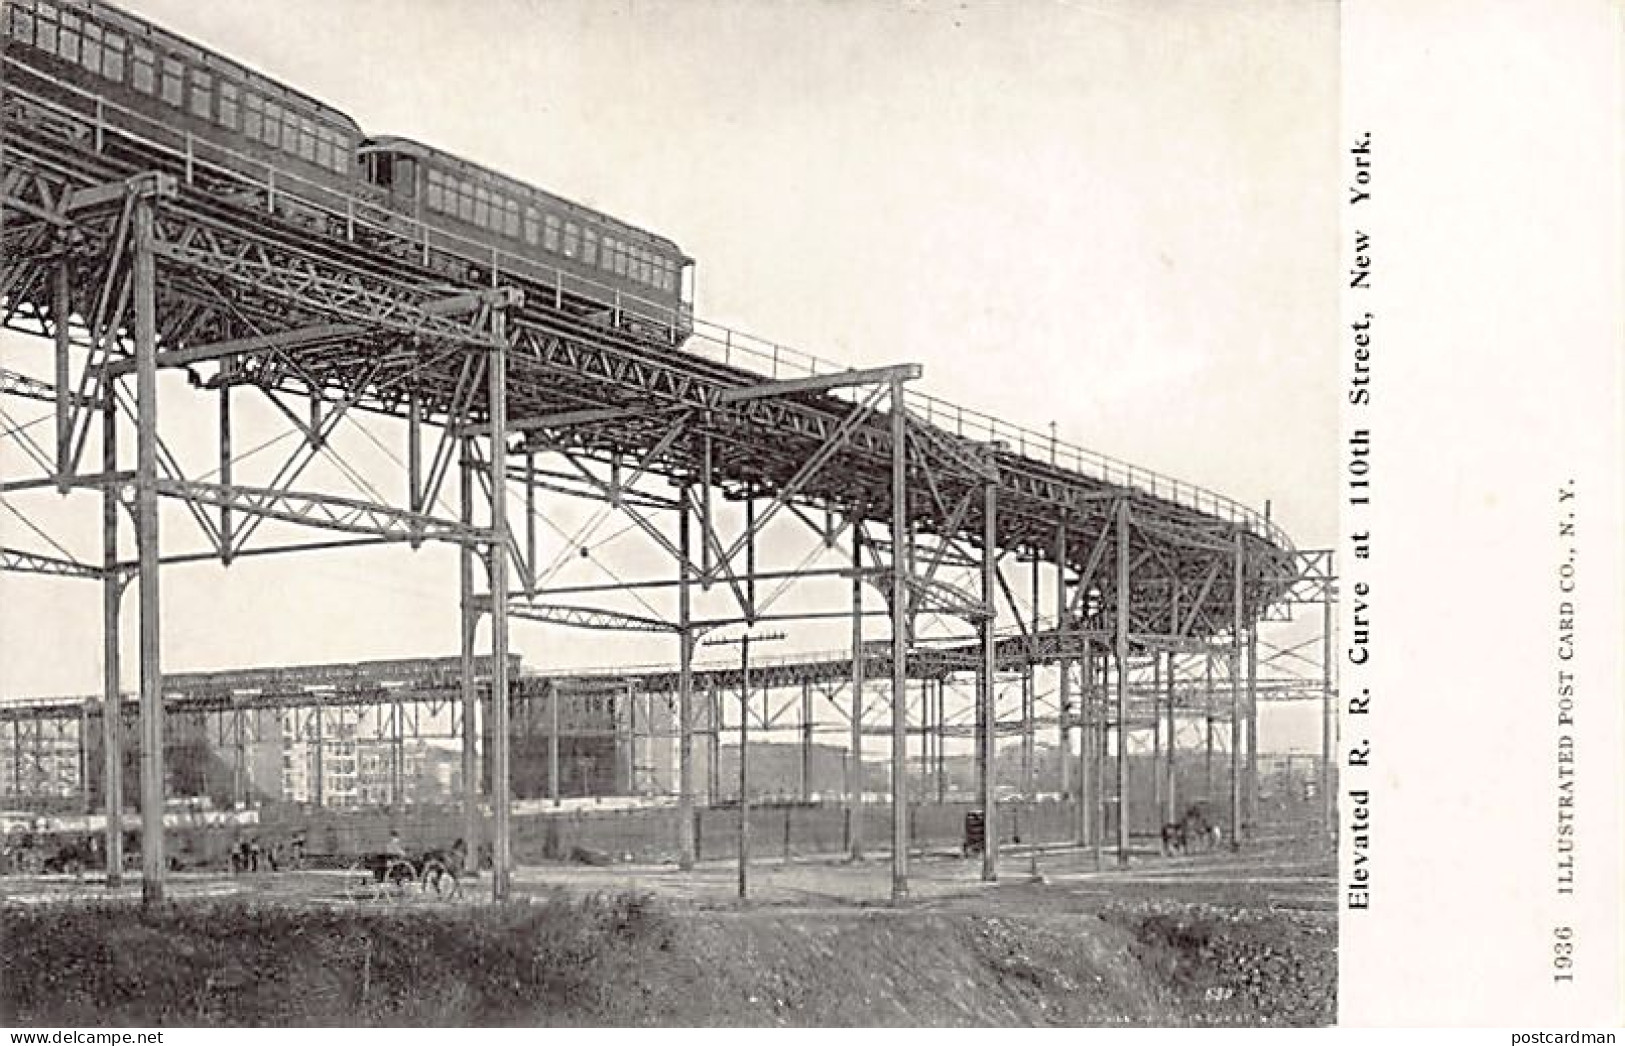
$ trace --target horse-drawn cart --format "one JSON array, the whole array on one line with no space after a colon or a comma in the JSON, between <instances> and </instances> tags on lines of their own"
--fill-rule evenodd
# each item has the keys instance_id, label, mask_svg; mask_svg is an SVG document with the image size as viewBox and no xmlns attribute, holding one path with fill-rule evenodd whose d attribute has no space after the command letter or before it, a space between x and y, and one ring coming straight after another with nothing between
<instances>
[{"instance_id":1,"label":"horse-drawn cart","mask_svg":"<svg viewBox=\"0 0 1625 1046\"><path fill-rule=\"evenodd\" d=\"M345 876L345 894L352 901L402 901L418 897L451 901L459 896L461 889L461 875L466 857L466 845L459 839L451 848L432 850L416 855L394 852L365 853L348 866Z\"/></svg>"}]
</instances>

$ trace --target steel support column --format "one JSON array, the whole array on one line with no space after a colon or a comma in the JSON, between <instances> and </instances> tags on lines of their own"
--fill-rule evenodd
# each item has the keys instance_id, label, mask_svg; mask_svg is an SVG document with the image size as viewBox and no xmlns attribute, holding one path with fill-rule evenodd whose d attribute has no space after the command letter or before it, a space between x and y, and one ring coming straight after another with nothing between
<instances>
[{"instance_id":1,"label":"steel support column","mask_svg":"<svg viewBox=\"0 0 1625 1046\"><path fill-rule=\"evenodd\" d=\"M737 888L738 898L742 905L748 898L748 872L750 856L750 810L748 768L750 673L750 635L747 631L741 638L740 708L741 712L738 770Z\"/></svg>"},{"instance_id":2,"label":"steel support column","mask_svg":"<svg viewBox=\"0 0 1625 1046\"><path fill-rule=\"evenodd\" d=\"M863 736L862 729L864 680L863 625L862 520L855 520L853 526L851 610L851 643L852 647L850 729L850 756L847 767L849 858L860 862L863 858Z\"/></svg>"},{"instance_id":3,"label":"steel support column","mask_svg":"<svg viewBox=\"0 0 1625 1046\"><path fill-rule=\"evenodd\" d=\"M1149 774L1152 788L1152 808L1154 815L1160 817L1163 811L1164 793L1163 783L1162 718L1162 653L1158 651L1152 653L1152 684L1150 696L1150 708L1152 715L1152 757Z\"/></svg>"},{"instance_id":4,"label":"steel support column","mask_svg":"<svg viewBox=\"0 0 1625 1046\"><path fill-rule=\"evenodd\" d=\"M1106 787L1108 720L1104 699L1104 669L1099 674L1100 687L1096 685L1096 658L1090 642L1085 640L1083 663L1083 699L1091 710L1092 733L1086 733L1083 739L1089 746L1087 761L1084 765L1084 773L1092 785L1091 825L1089 834L1093 850L1094 867L1098 870L1103 866L1105 833L1107 824ZM1104 666L1104 650L1099 660Z\"/></svg>"},{"instance_id":5,"label":"steel support column","mask_svg":"<svg viewBox=\"0 0 1625 1046\"><path fill-rule=\"evenodd\" d=\"M1118 749L1117 754L1117 860L1120 867L1129 864L1129 811L1127 742L1128 734L1128 676L1130 607L1130 511L1128 499L1118 500L1117 509L1116 588L1117 602L1115 627L1116 709Z\"/></svg>"},{"instance_id":6,"label":"steel support column","mask_svg":"<svg viewBox=\"0 0 1625 1046\"><path fill-rule=\"evenodd\" d=\"M75 784L79 791L82 804L80 808L85 815L94 815L94 803L92 798L89 742L90 734L90 713L92 702L83 700L80 704L76 746L76 777Z\"/></svg>"},{"instance_id":7,"label":"steel support column","mask_svg":"<svg viewBox=\"0 0 1625 1046\"><path fill-rule=\"evenodd\" d=\"M1230 779L1230 843L1232 850L1239 850L1242 809L1240 751L1242 742L1241 687L1241 648L1243 641L1244 613L1244 547L1242 533L1238 530L1235 535L1234 546L1231 641L1229 653L1229 665L1231 701L1230 757L1229 761Z\"/></svg>"},{"instance_id":8,"label":"steel support column","mask_svg":"<svg viewBox=\"0 0 1625 1046\"><path fill-rule=\"evenodd\" d=\"M233 387L229 383L222 384L218 392L218 411L217 415L219 467L219 483L229 491L233 482L232 425L231 395ZM224 565L230 565L233 559L234 523L232 507L228 501L219 507L221 560Z\"/></svg>"},{"instance_id":9,"label":"steel support column","mask_svg":"<svg viewBox=\"0 0 1625 1046\"><path fill-rule=\"evenodd\" d=\"M491 328L494 344L488 364L488 404L490 427L489 479L491 526L489 541L492 664L490 668L493 753L491 773L491 800L493 812L493 900L500 902L508 897L511 871L509 732L510 696L508 682L508 524L506 508L507 480L507 349L506 312L499 309L491 314Z\"/></svg>"},{"instance_id":10,"label":"steel support column","mask_svg":"<svg viewBox=\"0 0 1625 1046\"><path fill-rule=\"evenodd\" d=\"M1073 707L1072 703L1071 672L1072 661L1069 650L1069 612L1067 592L1066 565L1067 532L1064 524L1058 529L1055 548L1056 584L1056 621L1055 630L1058 653L1059 751L1059 786L1062 802L1072 799L1078 800L1076 824L1077 840L1080 844L1084 841L1084 821L1081 794L1073 796L1071 744ZM1035 622L1038 615L1035 602Z\"/></svg>"},{"instance_id":11,"label":"steel support column","mask_svg":"<svg viewBox=\"0 0 1625 1046\"><path fill-rule=\"evenodd\" d=\"M137 542L139 599L143 893L144 905L158 905L164 900L167 865L163 825L164 799L163 722L159 572L159 523L157 504L156 304L153 202L141 197L134 207L134 271L135 345L137 384Z\"/></svg>"},{"instance_id":12,"label":"steel support column","mask_svg":"<svg viewBox=\"0 0 1625 1046\"><path fill-rule=\"evenodd\" d=\"M477 761L478 718L474 655L478 616L474 601L474 570L476 551L472 537L466 536L473 522L473 477L470 441L466 438L459 440L459 514L465 535L459 545L459 590L460 684L462 711L461 767L463 778L463 836L468 842L464 870L469 873L478 872L478 853L483 836L478 801L480 785Z\"/></svg>"},{"instance_id":13,"label":"steel support column","mask_svg":"<svg viewBox=\"0 0 1625 1046\"><path fill-rule=\"evenodd\" d=\"M686 483L679 490L678 519L678 541L679 563L678 594L679 676L678 685L678 715L679 719L678 770L679 865L682 870L691 870L696 859L694 825L693 781L693 676L692 667L695 638L692 623L691 516L690 487Z\"/></svg>"},{"instance_id":14,"label":"steel support column","mask_svg":"<svg viewBox=\"0 0 1625 1046\"><path fill-rule=\"evenodd\" d=\"M1031 801L1035 795L1034 760L1035 753L1034 712L1034 667L1029 659L1022 669L1020 684L1021 712L1021 768L1022 780L1021 793L1024 800Z\"/></svg>"},{"instance_id":15,"label":"steel support column","mask_svg":"<svg viewBox=\"0 0 1625 1046\"><path fill-rule=\"evenodd\" d=\"M70 352L71 348L69 317L71 310L71 271L69 259L64 255L54 267L52 316L53 320L55 373L55 469L59 493L67 493L69 475L73 468L73 405Z\"/></svg>"},{"instance_id":16,"label":"steel support column","mask_svg":"<svg viewBox=\"0 0 1625 1046\"><path fill-rule=\"evenodd\" d=\"M560 709L561 699L559 683L555 680L550 680L547 689L549 704L549 796L552 807L561 807L561 747L560 738L561 718Z\"/></svg>"},{"instance_id":17,"label":"steel support column","mask_svg":"<svg viewBox=\"0 0 1625 1046\"><path fill-rule=\"evenodd\" d=\"M1167 732L1164 794L1165 804L1164 823L1174 823L1178 818L1177 810L1178 800L1176 793L1177 766L1176 671L1176 656L1171 650L1167 655L1166 690Z\"/></svg>"},{"instance_id":18,"label":"steel support column","mask_svg":"<svg viewBox=\"0 0 1625 1046\"><path fill-rule=\"evenodd\" d=\"M1324 586L1322 654L1323 661L1321 763L1319 775L1319 783L1323 829L1328 837L1335 838L1335 815L1336 807L1333 795L1332 764L1336 711L1333 696L1333 656L1334 594L1330 563L1328 563L1328 577Z\"/></svg>"},{"instance_id":19,"label":"steel support column","mask_svg":"<svg viewBox=\"0 0 1625 1046\"><path fill-rule=\"evenodd\" d=\"M314 804L319 809L325 806L325 706L317 705L312 711L315 739L313 752Z\"/></svg>"},{"instance_id":20,"label":"steel support column","mask_svg":"<svg viewBox=\"0 0 1625 1046\"><path fill-rule=\"evenodd\" d=\"M814 751L813 710L812 685L810 680L803 680L801 690L800 719L800 797L803 802L810 801L812 794L813 756Z\"/></svg>"},{"instance_id":21,"label":"steel support column","mask_svg":"<svg viewBox=\"0 0 1625 1046\"><path fill-rule=\"evenodd\" d=\"M891 423L891 530L892 552L891 593L891 678L892 876L891 899L895 904L908 895L908 841L907 716L908 566L907 546L909 541L906 478L906 460L907 416L903 401L903 381L893 378L890 391Z\"/></svg>"},{"instance_id":22,"label":"steel support column","mask_svg":"<svg viewBox=\"0 0 1625 1046\"><path fill-rule=\"evenodd\" d=\"M938 678L935 682L934 689L936 708L935 762L934 777L936 788L936 799L939 804L946 802L947 783L945 774L946 764L944 741L947 733L945 714L945 694L946 680Z\"/></svg>"},{"instance_id":23,"label":"steel support column","mask_svg":"<svg viewBox=\"0 0 1625 1046\"><path fill-rule=\"evenodd\" d=\"M708 687L708 702L710 729L708 740L708 772L707 776L708 806L716 807L720 796L720 739L723 726L722 706L717 684L714 676Z\"/></svg>"},{"instance_id":24,"label":"steel support column","mask_svg":"<svg viewBox=\"0 0 1625 1046\"><path fill-rule=\"evenodd\" d=\"M1256 623L1249 618L1246 635L1246 706L1245 737L1246 761L1244 824L1249 841L1256 835L1259 792L1259 770L1257 744L1257 648L1258 639Z\"/></svg>"},{"instance_id":25,"label":"steel support column","mask_svg":"<svg viewBox=\"0 0 1625 1046\"><path fill-rule=\"evenodd\" d=\"M978 624L981 651L977 691L978 715L978 786L984 821L984 839L981 874L983 881L996 881L999 842L995 779L997 730L995 693L996 657L997 519L997 478L989 478L984 483L984 502L982 548L982 597L984 613Z\"/></svg>"},{"instance_id":26,"label":"steel support column","mask_svg":"<svg viewBox=\"0 0 1625 1046\"><path fill-rule=\"evenodd\" d=\"M118 560L118 487L112 478L118 468L117 441L117 411L111 388L106 388L102 411L102 527L103 549L103 720L102 724L104 805L106 817L106 883L109 888L121 888L123 867L123 727L120 682L121 673L120 604L125 579L115 570Z\"/></svg>"},{"instance_id":27,"label":"steel support column","mask_svg":"<svg viewBox=\"0 0 1625 1046\"><path fill-rule=\"evenodd\" d=\"M231 699L232 708L230 712L232 727L233 769L232 796L233 808L241 810L247 807L247 781L246 746L243 727L243 712L239 695L233 692Z\"/></svg>"},{"instance_id":28,"label":"steel support column","mask_svg":"<svg viewBox=\"0 0 1625 1046\"><path fill-rule=\"evenodd\" d=\"M1076 784L1074 799L1076 803L1074 822L1076 844L1082 847L1090 842L1091 813L1089 805L1093 796L1089 773L1093 720L1088 683L1090 648L1090 642L1086 637L1083 641L1083 657L1078 663L1082 669L1082 677L1078 697L1078 736L1079 748L1075 770ZM1068 687L1072 661L1063 661L1062 681ZM1062 752L1062 762L1071 766L1073 757L1069 747Z\"/></svg>"},{"instance_id":29,"label":"steel support column","mask_svg":"<svg viewBox=\"0 0 1625 1046\"><path fill-rule=\"evenodd\" d=\"M390 774L391 779L390 792L391 805L398 815L404 808L404 710L402 702L397 698L391 706L393 728L391 734L389 750L391 759Z\"/></svg>"},{"instance_id":30,"label":"steel support column","mask_svg":"<svg viewBox=\"0 0 1625 1046\"><path fill-rule=\"evenodd\" d=\"M1214 753L1214 722L1213 657L1210 645L1204 652L1204 701L1205 723L1204 794L1211 803L1214 790L1213 757Z\"/></svg>"}]
</instances>

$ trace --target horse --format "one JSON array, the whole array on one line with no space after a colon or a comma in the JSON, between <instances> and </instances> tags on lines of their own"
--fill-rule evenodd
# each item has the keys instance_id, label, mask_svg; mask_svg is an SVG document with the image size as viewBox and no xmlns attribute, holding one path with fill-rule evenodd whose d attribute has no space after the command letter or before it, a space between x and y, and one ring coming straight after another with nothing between
<instances>
[{"instance_id":1,"label":"horse","mask_svg":"<svg viewBox=\"0 0 1625 1046\"><path fill-rule=\"evenodd\" d=\"M466 842L459 837L449 848L429 850L420 855L414 863L425 888L438 894L447 892L456 893L460 886L460 874L465 865L468 851Z\"/></svg>"},{"instance_id":2,"label":"horse","mask_svg":"<svg viewBox=\"0 0 1625 1046\"><path fill-rule=\"evenodd\" d=\"M1176 853L1189 853L1195 844L1202 843L1204 849L1217 848L1221 835L1217 825L1209 821L1203 804L1197 803L1191 805L1179 821L1166 824L1161 829L1162 852L1166 855Z\"/></svg>"}]
</instances>

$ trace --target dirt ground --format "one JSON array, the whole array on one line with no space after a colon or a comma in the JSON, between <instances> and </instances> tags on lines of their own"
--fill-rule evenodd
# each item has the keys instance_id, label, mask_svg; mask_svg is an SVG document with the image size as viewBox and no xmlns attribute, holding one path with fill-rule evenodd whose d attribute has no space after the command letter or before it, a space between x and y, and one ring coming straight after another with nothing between
<instances>
[{"instance_id":1,"label":"dirt ground","mask_svg":"<svg viewBox=\"0 0 1625 1046\"><path fill-rule=\"evenodd\" d=\"M447 1012L432 1023L539 1023L667 1025L1053 1025L1324 1024L1335 1019L1336 939L1335 870L1329 848L1313 843L1278 840L1257 842L1239 854L1222 851L1181 856L1138 854L1122 869L1108 850L1098 870L1093 853L1074 849L1001 854L997 882L982 882L980 858L933 852L912 857L906 900L892 904L890 856L880 852L857 864L839 858L757 861L750 867L748 903L738 902L736 865L712 861L685 873L669 866L559 864L516 869L513 888L519 904L585 903L597 897L631 898L657 915L649 941L608 943L623 959L603 990L566 1007ZM169 891L177 901L313 908L330 912L415 912L443 922L488 909L489 879L468 880L456 901L428 898L414 892L372 900L352 900L342 873L298 872L249 875L177 875ZM0 881L0 899L32 909L109 897L95 881L57 877ZM133 899L140 888L131 882L117 893Z\"/></svg>"}]
</instances>

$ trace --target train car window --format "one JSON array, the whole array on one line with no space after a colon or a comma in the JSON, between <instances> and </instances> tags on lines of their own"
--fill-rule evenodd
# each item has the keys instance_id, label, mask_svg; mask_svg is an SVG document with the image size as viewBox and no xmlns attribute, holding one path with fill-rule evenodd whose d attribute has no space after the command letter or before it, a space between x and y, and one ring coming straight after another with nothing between
<instances>
[{"instance_id":1,"label":"train car window","mask_svg":"<svg viewBox=\"0 0 1625 1046\"><path fill-rule=\"evenodd\" d=\"M489 194L483 186L476 186L474 192L474 223L483 227L489 227L491 222Z\"/></svg>"},{"instance_id":2,"label":"train car window","mask_svg":"<svg viewBox=\"0 0 1625 1046\"><path fill-rule=\"evenodd\" d=\"M353 147L349 136L339 131L335 134L334 149L334 159L333 168L335 172L342 175L346 173L348 168L350 155Z\"/></svg>"},{"instance_id":3,"label":"train car window","mask_svg":"<svg viewBox=\"0 0 1625 1046\"><path fill-rule=\"evenodd\" d=\"M472 186L463 180L458 182L458 218L473 225L476 209L475 199Z\"/></svg>"},{"instance_id":4,"label":"train car window","mask_svg":"<svg viewBox=\"0 0 1625 1046\"><path fill-rule=\"evenodd\" d=\"M556 215L549 214L545 216L544 239L544 249L553 252L557 252L560 244L560 221Z\"/></svg>"},{"instance_id":5,"label":"train car window","mask_svg":"<svg viewBox=\"0 0 1625 1046\"><path fill-rule=\"evenodd\" d=\"M606 233L603 238L600 253L600 266L607 271L611 270L613 265L613 256L616 246L616 240Z\"/></svg>"},{"instance_id":6,"label":"train car window","mask_svg":"<svg viewBox=\"0 0 1625 1046\"><path fill-rule=\"evenodd\" d=\"M427 187L426 204L430 210L439 212L444 210L442 177L440 171L431 168L427 173ZM379 158L375 157L375 162Z\"/></svg>"},{"instance_id":7,"label":"train car window","mask_svg":"<svg viewBox=\"0 0 1625 1046\"><path fill-rule=\"evenodd\" d=\"M135 44L132 53L132 72L131 83L136 90L151 95L155 89L155 54L151 49L139 44Z\"/></svg>"},{"instance_id":8,"label":"train car window","mask_svg":"<svg viewBox=\"0 0 1625 1046\"><path fill-rule=\"evenodd\" d=\"M77 14L65 10L60 12L60 28L57 52L61 58L71 63L78 63L80 55L80 31L81 21Z\"/></svg>"},{"instance_id":9,"label":"train car window","mask_svg":"<svg viewBox=\"0 0 1625 1046\"><path fill-rule=\"evenodd\" d=\"M8 8L7 34L13 38L25 43L32 43L34 35L34 16L29 0L15 0Z\"/></svg>"},{"instance_id":10,"label":"train car window","mask_svg":"<svg viewBox=\"0 0 1625 1046\"><path fill-rule=\"evenodd\" d=\"M589 228L584 230L582 259L583 263L589 266L597 265L598 235L596 230Z\"/></svg>"},{"instance_id":11,"label":"train car window","mask_svg":"<svg viewBox=\"0 0 1625 1046\"><path fill-rule=\"evenodd\" d=\"M574 221L566 221L564 228L563 252L566 256L572 258L577 256L579 249L580 228Z\"/></svg>"},{"instance_id":12,"label":"train car window","mask_svg":"<svg viewBox=\"0 0 1625 1046\"><path fill-rule=\"evenodd\" d=\"M161 88L161 97L166 103L178 107L182 104L183 88L183 64L179 59L166 55L163 60Z\"/></svg>"},{"instance_id":13,"label":"train car window","mask_svg":"<svg viewBox=\"0 0 1625 1046\"><path fill-rule=\"evenodd\" d=\"M266 98L264 105L264 116L261 139L265 144L274 148L279 148L281 141L282 112L281 106L276 102Z\"/></svg>"},{"instance_id":14,"label":"train car window","mask_svg":"<svg viewBox=\"0 0 1625 1046\"><path fill-rule=\"evenodd\" d=\"M331 135L326 128L317 128L315 148L316 162L325 169L331 170L333 166L333 143Z\"/></svg>"},{"instance_id":15,"label":"train car window","mask_svg":"<svg viewBox=\"0 0 1625 1046\"><path fill-rule=\"evenodd\" d=\"M87 21L83 25L83 37L80 60L83 67L94 74L100 75L102 60L102 31L99 24Z\"/></svg>"},{"instance_id":16,"label":"train car window","mask_svg":"<svg viewBox=\"0 0 1625 1046\"><path fill-rule=\"evenodd\" d=\"M42 4L38 7L36 27L36 45L42 50L54 53L57 47L58 37L57 13L54 8L47 4Z\"/></svg>"},{"instance_id":17,"label":"train car window","mask_svg":"<svg viewBox=\"0 0 1625 1046\"><path fill-rule=\"evenodd\" d=\"M124 82L126 63L126 39L120 34L108 30L104 38L103 65L102 70L105 77L116 82Z\"/></svg>"},{"instance_id":18,"label":"train car window","mask_svg":"<svg viewBox=\"0 0 1625 1046\"><path fill-rule=\"evenodd\" d=\"M224 126L235 131L238 127L239 107L239 89L237 84L222 79L219 86L219 122Z\"/></svg>"},{"instance_id":19,"label":"train car window","mask_svg":"<svg viewBox=\"0 0 1625 1046\"><path fill-rule=\"evenodd\" d=\"M281 147L286 153L295 154L299 151L300 135L300 122L298 114L291 109L284 107L282 117Z\"/></svg>"},{"instance_id":20,"label":"train car window","mask_svg":"<svg viewBox=\"0 0 1625 1046\"><path fill-rule=\"evenodd\" d=\"M617 275L626 276L628 272L628 268L629 258L627 245L618 243L615 261L615 271Z\"/></svg>"},{"instance_id":21,"label":"train car window","mask_svg":"<svg viewBox=\"0 0 1625 1046\"><path fill-rule=\"evenodd\" d=\"M301 117L299 122L298 155L303 159L309 162L315 162L316 154L316 128L314 122L308 118Z\"/></svg>"},{"instance_id":22,"label":"train car window","mask_svg":"<svg viewBox=\"0 0 1625 1046\"><path fill-rule=\"evenodd\" d=\"M511 238L520 238L520 209L517 201L509 200L506 207L504 232Z\"/></svg>"},{"instance_id":23,"label":"train car window","mask_svg":"<svg viewBox=\"0 0 1625 1046\"><path fill-rule=\"evenodd\" d=\"M189 102L189 108L192 115L207 120L212 118L212 78L210 74L202 70L194 68L191 72L191 88Z\"/></svg>"},{"instance_id":24,"label":"train car window","mask_svg":"<svg viewBox=\"0 0 1625 1046\"><path fill-rule=\"evenodd\" d=\"M249 92L244 95L243 104L244 108L242 130L245 136L254 141L259 141L262 134L262 113L263 101L259 95Z\"/></svg>"},{"instance_id":25,"label":"train car window","mask_svg":"<svg viewBox=\"0 0 1625 1046\"><path fill-rule=\"evenodd\" d=\"M537 213L534 208L527 206L524 212L524 238L527 243L534 246L538 243L539 231L539 221Z\"/></svg>"}]
</instances>

